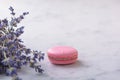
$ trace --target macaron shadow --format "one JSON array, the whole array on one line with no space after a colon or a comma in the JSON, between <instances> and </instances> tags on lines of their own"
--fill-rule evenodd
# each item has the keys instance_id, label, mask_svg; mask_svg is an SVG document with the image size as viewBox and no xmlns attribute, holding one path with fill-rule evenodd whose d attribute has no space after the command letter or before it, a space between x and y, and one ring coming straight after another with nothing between
<instances>
[{"instance_id":1,"label":"macaron shadow","mask_svg":"<svg viewBox=\"0 0 120 80\"><path fill-rule=\"evenodd\" d=\"M76 62L69 64L52 64L57 67L58 67L71 68L77 68L85 66L84 65L82 61L78 60Z\"/></svg>"}]
</instances>

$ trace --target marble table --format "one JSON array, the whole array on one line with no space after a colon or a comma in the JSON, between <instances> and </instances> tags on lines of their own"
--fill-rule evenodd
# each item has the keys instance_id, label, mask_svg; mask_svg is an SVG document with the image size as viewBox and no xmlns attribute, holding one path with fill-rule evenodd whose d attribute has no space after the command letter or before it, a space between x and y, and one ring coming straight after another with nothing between
<instances>
[{"instance_id":1,"label":"marble table","mask_svg":"<svg viewBox=\"0 0 120 80\"><path fill-rule=\"evenodd\" d=\"M25 32L21 37L27 47L37 50L40 50L46 53L47 51L49 48L54 46L61 45L73 46L74 47L79 51L79 56L78 60L75 64L67 65L54 65L50 63L48 59L46 54L45 59L42 63L41 63L44 70L45 70L43 74L39 74L37 73L32 69L27 66L28 67L23 67L19 72L20 77L21 77L25 80L120 80L120 1L118 0L1 0L0 3L0 18L3 18L7 16L10 17L8 8L11 6L15 7L15 11L19 14L23 12L24 11L29 11L30 13L23 21L20 25L22 25L26 26L25 28ZM11 78L4 75L0 75L0 80L10 80Z\"/></svg>"}]
</instances>

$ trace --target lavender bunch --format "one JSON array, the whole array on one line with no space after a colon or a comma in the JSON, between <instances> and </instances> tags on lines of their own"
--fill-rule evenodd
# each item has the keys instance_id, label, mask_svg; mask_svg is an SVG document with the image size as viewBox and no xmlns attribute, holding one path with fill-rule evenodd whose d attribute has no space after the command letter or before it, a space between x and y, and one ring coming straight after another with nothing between
<instances>
[{"instance_id":1,"label":"lavender bunch","mask_svg":"<svg viewBox=\"0 0 120 80\"><path fill-rule=\"evenodd\" d=\"M20 38L19 39L20 35L24 33L23 28L24 30L24 26L18 27L17 24L18 24L23 20L25 16L29 14L29 12L25 12L21 15L17 17L15 17L16 12L15 14L13 7L11 7L8 9L12 12L10 13L12 16L10 20L9 20L6 18L2 20L0 20L0 73L4 73L8 76L12 76L12 80L22 80L22 79L18 77L17 72L19 68L20 70L23 65L28 65L33 68L34 68L36 72L42 73L43 71L42 67L41 69L40 61L44 59L44 53L43 53L40 51L35 51L28 48L26 48L26 47L23 43L23 42Z\"/></svg>"}]
</instances>

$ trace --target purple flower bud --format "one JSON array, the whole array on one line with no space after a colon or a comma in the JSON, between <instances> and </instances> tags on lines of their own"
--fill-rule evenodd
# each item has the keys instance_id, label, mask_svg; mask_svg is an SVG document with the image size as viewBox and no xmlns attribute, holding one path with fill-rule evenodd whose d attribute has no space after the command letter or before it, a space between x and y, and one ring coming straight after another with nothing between
<instances>
[{"instance_id":1,"label":"purple flower bud","mask_svg":"<svg viewBox=\"0 0 120 80\"><path fill-rule=\"evenodd\" d=\"M20 19L24 19L23 15L20 15Z\"/></svg>"},{"instance_id":2,"label":"purple flower bud","mask_svg":"<svg viewBox=\"0 0 120 80\"><path fill-rule=\"evenodd\" d=\"M3 24L5 24L5 26L8 26L8 21L9 20L6 19L2 20Z\"/></svg>"},{"instance_id":3,"label":"purple flower bud","mask_svg":"<svg viewBox=\"0 0 120 80\"><path fill-rule=\"evenodd\" d=\"M18 38L24 31L23 32L24 26L23 26L19 28L18 28L15 33Z\"/></svg>"},{"instance_id":4,"label":"purple flower bud","mask_svg":"<svg viewBox=\"0 0 120 80\"><path fill-rule=\"evenodd\" d=\"M23 20L19 17L17 19L16 17L16 22L19 23L21 22L19 21Z\"/></svg>"},{"instance_id":5,"label":"purple flower bud","mask_svg":"<svg viewBox=\"0 0 120 80\"><path fill-rule=\"evenodd\" d=\"M14 11L13 7L11 5L9 9L10 11Z\"/></svg>"},{"instance_id":6,"label":"purple flower bud","mask_svg":"<svg viewBox=\"0 0 120 80\"><path fill-rule=\"evenodd\" d=\"M0 39L2 41L4 41L6 38L6 36L1 36Z\"/></svg>"},{"instance_id":7,"label":"purple flower bud","mask_svg":"<svg viewBox=\"0 0 120 80\"><path fill-rule=\"evenodd\" d=\"M11 27L12 26L15 26L16 28L17 24L16 19L12 19L10 22Z\"/></svg>"},{"instance_id":8,"label":"purple flower bud","mask_svg":"<svg viewBox=\"0 0 120 80\"><path fill-rule=\"evenodd\" d=\"M24 12L23 14L24 16L30 13L28 12Z\"/></svg>"},{"instance_id":9,"label":"purple flower bud","mask_svg":"<svg viewBox=\"0 0 120 80\"><path fill-rule=\"evenodd\" d=\"M15 13L14 12L11 13L14 17Z\"/></svg>"},{"instance_id":10,"label":"purple flower bud","mask_svg":"<svg viewBox=\"0 0 120 80\"><path fill-rule=\"evenodd\" d=\"M27 54L31 53L31 49L27 49L25 50L26 54Z\"/></svg>"},{"instance_id":11,"label":"purple flower bud","mask_svg":"<svg viewBox=\"0 0 120 80\"><path fill-rule=\"evenodd\" d=\"M0 23L0 29L4 28L3 27L2 23L1 25Z\"/></svg>"}]
</instances>

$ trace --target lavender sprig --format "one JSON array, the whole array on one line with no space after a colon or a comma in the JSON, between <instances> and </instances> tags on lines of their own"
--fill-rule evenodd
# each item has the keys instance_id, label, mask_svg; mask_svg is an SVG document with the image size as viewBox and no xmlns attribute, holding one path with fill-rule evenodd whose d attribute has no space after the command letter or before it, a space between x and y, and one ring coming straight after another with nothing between
<instances>
[{"instance_id":1,"label":"lavender sprig","mask_svg":"<svg viewBox=\"0 0 120 80\"><path fill-rule=\"evenodd\" d=\"M12 80L21 80L23 79L19 78L17 73L17 69L21 69L23 65L30 65L30 67L34 68L36 72L43 73L44 70L41 68L40 61L43 60L44 60L44 53L43 53L40 51L35 51L28 48L27 49L25 45L23 45L23 41L19 38L22 33L23 35L24 31L24 26L18 27L17 25L23 20L25 16L29 14L29 12L25 12L21 15L17 17L15 17L16 12L15 14L13 7L11 7L8 9L12 12L10 13L12 16L10 21L6 18L2 20L0 20L0 73L6 73L7 76L11 76L13 77ZM16 27L18 28L15 28Z\"/></svg>"}]
</instances>

